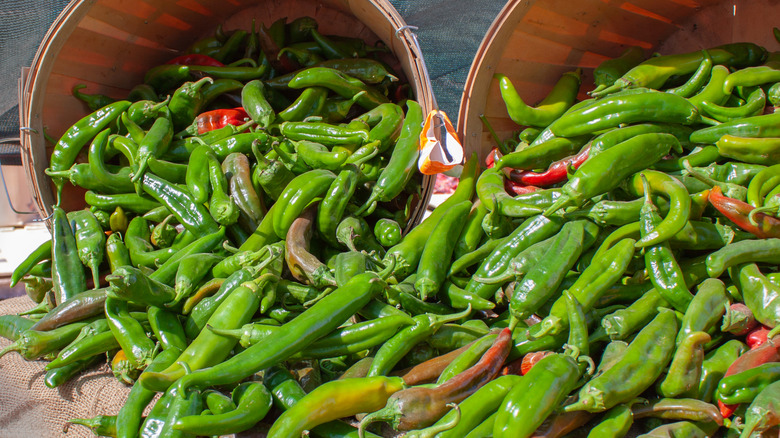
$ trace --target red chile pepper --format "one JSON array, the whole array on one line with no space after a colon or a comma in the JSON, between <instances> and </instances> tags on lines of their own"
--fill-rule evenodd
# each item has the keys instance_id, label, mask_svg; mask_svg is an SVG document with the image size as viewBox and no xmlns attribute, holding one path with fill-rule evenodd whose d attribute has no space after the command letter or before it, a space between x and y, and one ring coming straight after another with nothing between
<instances>
[{"instance_id":1,"label":"red chile pepper","mask_svg":"<svg viewBox=\"0 0 780 438\"><path fill-rule=\"evenodd\" d=\"M538 351L529 353L524 356L521 361L521 374L523 375L527 374L530 369L543 358L554 353L550 351Z\"/></svg>"},{"instance_id":2,"label":"red chile pepper","mask_svg":"<svg viewBox=\"0 0 780 438\"><path fill-rule=\"evenodd\" d=\"M186 54L184 55L178 56L166 62L165 64L182 65L200 65L220 67L224 66L223 63L207 55L201 54Z\"/></svg>"},{"instance_id":3,"label":"red chile pepper","mask_svg":"<svg viewBox=\"0 0 780 438\"><path fill-rule=\"evenodd\" d=\"M770 329L764 326L759 326L749 332L746 338L746 343L751 350L759 347L768 341L768 334L770 333Z\"/></svg>"},{"instance_id":4,"label":"red chile pepper","mask_svg":"<svg viewBox=\"0 0 780 438\"><path fill-rule=\"evenodd\" d=\"M371 413L364 417L359 426L359 433L362 438L366 425L376 421L390 421L395 430L407 430L418 429L429 426L441 418L449 410L448 403L459 403L498 375L512 345L511 330L507 328L501 331L492 346L484 354L478 363L434 388L417 386L402 390L392 395L383 409Z\"/></svg>"},{"instance_id":5,"label":"red chile pepper","mask_svg":"<svg viewBox=\"0 0 780 438\"><path fill-rule=\"evenodd\" d=\"M780 237L780 219L760 213L754 215L755 225L749 220L749 214L755 208L748 203L735 199L724 196L719 186L715 186L710 191L708 199L711 204L720 212L742 229L749 232L762 239Z\"/></svg>"},{"instance_id":6,"label":"red chile pepper","mask_svg":"<svg viewBox=\"0 0 780 438\"><path fill-rule=\"evenodd\" d=\"M228 125L240 126L245 123L249 117L245 110L241 107L229 109L221 109L204 112L197 116L194 123L197 127L197 132L199 135L214 130L222 128Z\"/></svg>"},{"instance_id":7,"label":"red chile pepper","mask_svg":"<svg viewBox=\"0 0 780 438\"><path fill-rule=\"evenodd\" d=\"M746 352L737 358L724 374L724 378L741 372L769 362L780 362L780 336L779 334L761 345ZM730 417L739 405L728 405L718 400L718 405L721 413L724 418Z\"/></svg>"},{"instance_id":8,"label":"red chile pepper","mask_svg":"<svg viewBox=\"0 0 780 438\"><path fill-rule=\"evenodd\" d=\"M562 159L551 164L547 170L539 173L531 171L511 172L510 177L513 181L522 183L528 185L544 187L566 181L570 169L578 169L587 159L589 154L590 146L585 146L579 153Z\"/></svg>"},{"instance_id":9,"label":"red chile pepper","mask_svg":"<svg viewBox=\"0 0 780 438\"><path fill-rule=\"evenodd\" d=\"M525 185L525 184L513 181L511 179L505 178L504 183L504 187L506 191L510 194L519 195L529 193L539 190L541 188L531 185Z\"/></svg>"}]
</instances>

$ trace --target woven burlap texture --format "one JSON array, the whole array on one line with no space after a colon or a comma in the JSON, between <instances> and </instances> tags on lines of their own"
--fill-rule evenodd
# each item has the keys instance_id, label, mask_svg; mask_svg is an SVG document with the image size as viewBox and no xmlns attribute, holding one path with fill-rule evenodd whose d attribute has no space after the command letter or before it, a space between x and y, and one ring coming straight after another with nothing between
<instances>
[{"instance_id":1,"label":"woven burlap texture","mask_svg":"<svg viewBox=\"0 0 780 438\"><path fill-rule=\"evenodd\" d=\"M66 435L62 430L70 418L89 418L100 414L109 415L116 414L124 402L130 388L122 384L113 376L107 362L86 371L54 390L44 385L45 361L27 361L14 351L0 358L0 438L56 437L63 436L68 438L85 437L93 437L93 433L83 426L71 426ZM26 296L0 300L0 315L14 314L32 308L35 304ZM0 338L0 348L6 347L11 342L4 338Z\"/></svg>"}]
</instances>

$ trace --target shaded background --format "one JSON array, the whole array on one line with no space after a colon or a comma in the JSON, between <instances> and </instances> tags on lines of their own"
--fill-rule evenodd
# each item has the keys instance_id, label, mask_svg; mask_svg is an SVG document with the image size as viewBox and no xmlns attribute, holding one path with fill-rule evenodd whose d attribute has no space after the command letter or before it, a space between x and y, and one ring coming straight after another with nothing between
<instances>
[{"instance_id":1,"label":"shaded background","mask_svg":"<svg viewBox=\"0 0 780 438\"><path fill-rule=\"evenodd\" d=\"M453 118L457 116L463 86L472 61L486 31L505 3L501 0L390 0L408 24L419 28L416 32L422 48L439 106ZM29 66L44 35L58 14L69 2L65 0L1 0L0 5L0 138L18 137L19 124L17 95L20 72L23 67ZM0 145L2 164L7 165L18 161L18 144Z\"/></svg>"}]
</instances>

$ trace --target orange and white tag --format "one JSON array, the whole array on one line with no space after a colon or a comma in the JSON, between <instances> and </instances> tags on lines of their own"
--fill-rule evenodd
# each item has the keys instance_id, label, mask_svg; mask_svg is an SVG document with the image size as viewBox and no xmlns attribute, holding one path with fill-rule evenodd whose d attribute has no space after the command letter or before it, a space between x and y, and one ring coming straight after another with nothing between
<instances>
[{"instance_id":1,"label":"orange and white tag","mask_svg":"<svg viewBox=\"0 0 780 438\"><path fill-rule=\"evenodd\" d=\"M432 175L448 171L463 162L464 152L455 130L445 112L438 110L433 110L427 115L420 137L420 155L418 161L418 167L421 173L428 175Z\"/></svg>"}]
</instances>

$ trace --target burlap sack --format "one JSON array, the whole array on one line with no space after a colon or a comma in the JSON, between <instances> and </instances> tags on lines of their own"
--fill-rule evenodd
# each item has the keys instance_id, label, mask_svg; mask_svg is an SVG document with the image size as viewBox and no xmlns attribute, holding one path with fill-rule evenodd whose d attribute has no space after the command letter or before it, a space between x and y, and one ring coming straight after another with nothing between
<instances>
[{"instance_id":1,"label":"burlap sack","mask_svg":"<svg viewBox=\"0 0 780 438\"><path fill-rule=\"evenodd\" d=\"M89 418L100 414L107 415L115 415L124 403L130 388L119 382L113 375L107 362L83 372L74 379L55 389L48 388L44 383L44 372L45 361L26 361L18 353L10 352L0 359L0 437L5 438L56 437L64 436L70 438L95 436L86 427L72 425L67 433L63 433L63 428L70 418ZM13 314L32 308L35 304L26 296L0 300L0 315ZM4 338L0 338L0 349L5 347L11 343Z\"/></svg>"}]
</instances>

